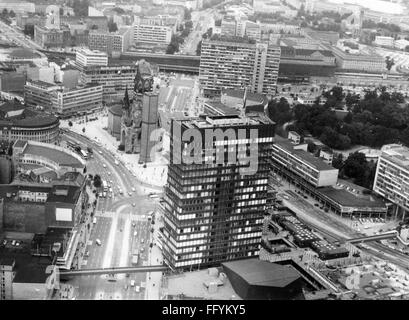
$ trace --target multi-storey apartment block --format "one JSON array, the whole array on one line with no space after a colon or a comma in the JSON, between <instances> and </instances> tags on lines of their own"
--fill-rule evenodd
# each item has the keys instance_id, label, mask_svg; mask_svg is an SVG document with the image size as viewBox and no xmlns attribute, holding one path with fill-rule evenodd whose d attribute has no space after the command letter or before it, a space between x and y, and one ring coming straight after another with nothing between
<instances>
[{"instance_id":1,"label":"multi-storey apartment block","mask_svg":"<svg viewBox=\"0 0 409 320\"><path fill-rule=\"evenodd\" d=\"M250 87L252 92L270 94L275 93L277 81L280 56L280 47L265 43L257 43L252 40L241 38L223 38L219 40L203 40L199 73L199 79L205 95L219 95L223 88L228 89Z\"/></svg>"}]
</instances>

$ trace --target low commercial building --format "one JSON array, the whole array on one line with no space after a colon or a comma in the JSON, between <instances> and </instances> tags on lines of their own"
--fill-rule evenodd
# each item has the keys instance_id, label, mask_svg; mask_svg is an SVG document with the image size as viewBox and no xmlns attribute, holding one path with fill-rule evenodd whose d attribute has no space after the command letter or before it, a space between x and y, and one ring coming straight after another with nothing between
<instances>
[{"instance_id":1,"label":"low commercial building","mask_svg":"<svg viewBox=\"0 0 409 320\"><path fill-rule=\"evenodd\" d=\"M338 170L327 164L326 160L316 157L306 151L306 144L302 145L297 145L283 138L276 136L273 148L271 167L271 177L273 178L277 175L281 176L294 185L313 198L324 211L331 211L341 216L346 217L358 216L359 217L386 217L388 209L384 201L366 189L343 180L338 179Z\"/></svg>"},{"instance_id":2,"label":"low commercial building","mask_svg":"<svg viewBox=\"0 0 409 320\"><path fill-rule=\"evenodd\" d=\"M406 50L406 49L409 45L409 41L405 39L399 39L394 42L394 46L396 49L405 50Z\"/></svg>"},{"instance_id":3,"label":"low commercial building","mask_svg":"<svg viewBox=\"0 0 409 320\"><path fill-rule=\"evenodd\" d=\"M394 43L395 41L393 37L381 36L376 36L374 42L374 44L385 47L392 48L394 47Z\"/></svg>"},{"instance_id":4,"label":"low commercial building","mask_svg":"<svg viewBox=\"0 0 409 320\"><path fill-rule=\"evenodd\" d=\"M58 140L59 134L59 121L55 116L42 114L41 112L27 108L23 105L14 101L6 102L0 105L0 139L10 141L14 141L20 139L42 142L54 144Z\"/></svg>"},{"instance_id":5,"label":"low commercial building","mask_svg":"<svg viewBox=\"0 0 409 320\"><path fill-rule=\"evenodd\" d=\"M24 99L26 105L33 108L38 107L46 111L51 111L53 108L53 102L52 95L56 92L61 89L61 86L39 80L37 81L27 81L24 87Z\"/></svg>"}]
</instances>

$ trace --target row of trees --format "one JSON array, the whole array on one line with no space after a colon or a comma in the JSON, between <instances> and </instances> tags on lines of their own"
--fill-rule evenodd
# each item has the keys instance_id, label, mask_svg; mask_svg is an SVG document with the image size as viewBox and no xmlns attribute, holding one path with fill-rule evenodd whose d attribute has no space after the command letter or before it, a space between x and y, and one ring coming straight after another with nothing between
<instances>
[{"instance_id":1,"label":"row of trees","mask_svg":"<svg viewBox=\"0 0 409 320\"><path fill-rule=\"evenodd\" d=\"M293 122L288 126L288 130L294 130L303 135L310 134L319 139L325 144L334 149L345 150L354 145L363 145L378 148L385 144L401 142L409 146L409 107L403 106L404 98L400 93L389 93L383 88L379 90L367 91L362 99L356 94L345 94L341 87L335 87L323 95L328 99L324 106L316 102L313 106L297 105L291 110L285 99L269 102L268 111L270 118L280 125L289 122ZM345 104L348 114L344 117L337 116L336 109L344 108Z\"/></svg>"}]
</instances>

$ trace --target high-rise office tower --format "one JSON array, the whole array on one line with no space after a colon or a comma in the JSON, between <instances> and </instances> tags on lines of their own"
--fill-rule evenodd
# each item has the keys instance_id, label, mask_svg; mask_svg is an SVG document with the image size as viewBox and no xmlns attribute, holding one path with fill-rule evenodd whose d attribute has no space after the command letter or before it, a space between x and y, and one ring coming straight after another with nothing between
<instances>
[{"instance_id":1,"label":"high-rise office tower","mask_svg":"<svg viewBox=\"0 0 409 320\"><path fill-rule=\"evenodd\" d=\"M141 151L139 161L140 163L144 163L153 161L150 155L152 149L157 142L151 136L154 130L158 128L159 115L158 110L158 92L146 92L143 96L142 122L141 131L142 129L141 142Z\"/></svg>"},{"instance_id":2,"label":"high-rise office tower","mask_svg":"<svg viewBox=\"0 0 409 320\"><path fill-rule=\"evenodd\" d=\"M224 261L257 256L260 248L263 216L266 207L269 165L274 134L274 123L264 117L248 117L240 115L219 115L179 120L173 119L171 126L171 158L168 170L168 177L162 209L164 213L163 248L165 263L174 268L200 268L219 264ZM183 142L187 131L197 133L193 143L195 149L191 150L187 142ZM184 160L183 156L194 154L204 161L191 163ZM214 161L218 151L225 156L221 161ZM255 165L256 169L245 174L242 170ZM220 133L210 139L205 136L218 131ZM242 163L244 153L249 163Z\"/></svg>"},{"instance_id":3,"label":"high-rise office tower","mask_svg":"<svg viewBox=\"0 0 409 320\"><path fill-rule=\"evenodd\" d=\"M271 94L275 93L277 81L281 50L279 46L267 43L257 42L251 39L237 37L233 38L223 37L219 39L206 40L202 42L201 58L199 72L199 80L205 95L210 96L219 95L222 88L230 89L247 87L251 88L252 92L258 93Z\"/></svg>"}]
</instances>

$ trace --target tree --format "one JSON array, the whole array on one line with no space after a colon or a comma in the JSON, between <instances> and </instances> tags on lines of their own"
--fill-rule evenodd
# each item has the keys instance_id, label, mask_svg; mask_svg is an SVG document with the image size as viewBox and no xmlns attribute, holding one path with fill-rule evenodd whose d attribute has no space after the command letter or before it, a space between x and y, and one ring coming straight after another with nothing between
<instances>
[{"instance_id":1,"label":"tree","mask_svg":"<svg viewBox=\"0 0 409 320\"><path fill-rule=\"evenodd\" d=\"M9 15L9 17L14 18L16 15L14 11L12 10L10 10Z\"/></svg>"},{"instance_id":2,"label":"tree","mask_svg":"<svg viewBox=\"0 0 409 320\"><path fill-rule=\"evenodd\" d=\"M2 15L5 16L9 15L8 14L8 11L5 7L2 11Z\"/></svg>"},{"instance_id":3,"label":"tree","mask_svg":"<svg viewBox=\"0 0 409 320\"><path fill-rule=\"evenodd\" d=\"M100 188L102 185L102 180L100 176L101 175L95 174L93 182L94 183L94 187L96 188Z\"/></svg>"},{"instance_id":4,"label":"tree","mask_svg":"<svg viewBox=\"0 0 409 320\"><path fill-rule=\"evenodd\" d=\"M108 28L109 32L116 32L118 29L117 24L115 22L111 21L109 21L108 24Z\"/></svg>"},{"instance_id":5,"label":"tree","mask_svg":"<svg viewBox=\"0 0 409 320\"><path fill-rule=\"evenodd\" d=\"M84 128L83 126L82 131L84 134L86 130L85 131L85 127Z\"/></svg>"},{"instance_id":6,"label":"tree","mask_svg":"<svg viewBox=\"0 0 409 320\"><path fill-rule=\"evenodd\" d=\"M72 121L69 121L68 124L71 128L73 125Z\"/></svg>"}]
</instances>

